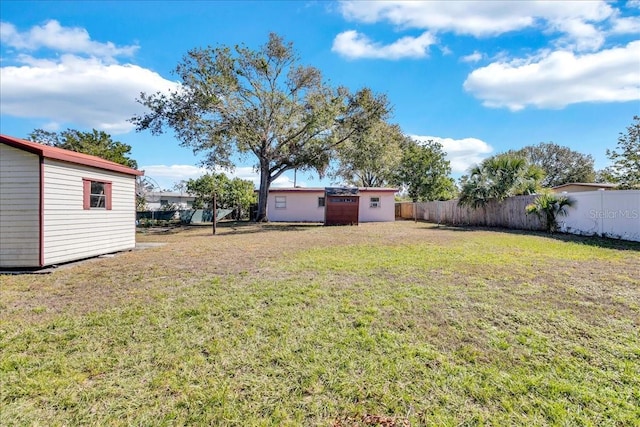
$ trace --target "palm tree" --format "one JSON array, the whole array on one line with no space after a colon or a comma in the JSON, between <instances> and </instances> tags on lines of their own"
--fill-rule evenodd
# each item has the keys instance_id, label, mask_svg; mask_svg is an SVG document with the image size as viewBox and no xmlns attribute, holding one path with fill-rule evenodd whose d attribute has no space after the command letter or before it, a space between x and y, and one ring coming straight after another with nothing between
<instances>
[{"instance_id":1,"label":"palm tree","mask_svg":"<svg viewBox=\"0 0 640 427\"><path fill-rule=\"evenodd\" d=\"M559 196L553 193L542 193L534 201L534 202L525 207L527 214L534 214L540 218L545 224L546 231L551 234L558 230L558 226L557 217L567 216L567 208L575 205L575 200L565 196Z\"/></svg>"},{"instance_id":2,"label":"palm tree","mask_svg":"<svg viewBox=\"0 0 640 427\"><path fill-rule=\"evenodd\" d=\"M486 158L482 163L471 169L469 177L462 183L462 189L459 201L459 205L471 207L475 209L485 206L491 200L501 201L511 196L535 193L544 174L542 170L536 166L528 164L524 158L506 154Z\"/></svg>"}]
</instances>

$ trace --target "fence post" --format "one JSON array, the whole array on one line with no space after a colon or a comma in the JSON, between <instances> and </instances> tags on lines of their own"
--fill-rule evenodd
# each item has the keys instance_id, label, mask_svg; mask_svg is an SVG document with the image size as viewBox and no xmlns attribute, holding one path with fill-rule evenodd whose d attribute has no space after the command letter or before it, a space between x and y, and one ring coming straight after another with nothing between
<instances>
[{"instance_id":1,"label":"fence post","mask_svg":"<svg viewBox=\"0 0 640 427\"><path fill-rule=\"evenodd\" d=\"M606 216L604 213L604 190L597 190L600 194L600 209L601 215L599 215L600 217L599 234L602 238L604 235L604 222L606 218Z\"/></svg>"},{"instance_id":2,"label":"fence post","mask_svg":"<svg viewBox=\"0 0 640 427\"><path fill-rule=\"evenodd\" d=\"M217 214L216 209L216 195L215 190L213 194L212 207L212 213L213 231L213 235L216 235L216 218Z\"/></svg>"}]
</instances>

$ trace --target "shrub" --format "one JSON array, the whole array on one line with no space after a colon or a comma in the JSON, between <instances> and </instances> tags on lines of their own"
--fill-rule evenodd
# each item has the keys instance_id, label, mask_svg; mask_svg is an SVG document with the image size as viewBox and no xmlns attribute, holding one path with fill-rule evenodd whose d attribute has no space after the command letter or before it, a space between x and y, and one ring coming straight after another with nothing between
<instances>
[{"instance_id":1,"label":"shrub","mask_svg":"<svg viewBox=\"0 0 640 427\"><path fill-rule=\"evenodd\" d=\"M545 224L545 228L547 232L552 233L556 232L558 228L557 218L563 216L567 216L567 208L575 205L575 200L565 196L559 196L553 193L542 193L533 202L525 207L527 214L534 214L540 218Z\"/></svg>"}]
</instances>

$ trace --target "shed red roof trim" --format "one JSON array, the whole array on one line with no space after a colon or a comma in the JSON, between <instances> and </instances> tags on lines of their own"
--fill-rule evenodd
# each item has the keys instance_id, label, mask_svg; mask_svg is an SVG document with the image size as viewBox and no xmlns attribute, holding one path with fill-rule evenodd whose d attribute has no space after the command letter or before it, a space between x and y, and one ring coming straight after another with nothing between
<instances>
[{"instance_id":1,"label":"shed red roof trim","mask_svg":"<svg viewBox=\"0 0 640 427\"><path fill-rule=\"evenodd\" d=\"M19 149L36 154L42 157L82 165L88 166L110 171L131 175L139 176L144 174L144 172L113 162L94 156L76 152L56 147L49 146L17 138L0 134L0 142Z\"/></svg>"}]
</instances>

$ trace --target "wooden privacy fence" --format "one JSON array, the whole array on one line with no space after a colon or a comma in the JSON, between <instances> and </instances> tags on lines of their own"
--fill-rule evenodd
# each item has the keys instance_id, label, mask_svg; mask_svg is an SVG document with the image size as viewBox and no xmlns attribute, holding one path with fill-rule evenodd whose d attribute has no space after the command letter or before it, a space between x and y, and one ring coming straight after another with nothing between
<instances>
[{"instance_id":1,"label":"wooden privacy fence","mask_svg":"<svg viewBox=\"0 0 640 427\"><path fill-rule=\"evenodd\" d=\"M499 203L494 201L490 202L483 208L474 209L466 207L458 207L458 200L423 202L416 203L408 202L399 203L399 217L405 219L418 219L440 224L500 227L527 230L544 230L544 225L536 215L526 215L525 207L535 199L535 195L510 197Z\"/></svg>"},{"instance_id":2,"label":"wooden privacy fence","mask_svg":"<svg viewBox=\"0 0 640 427\"><path fill-rule=\"evenodd\" d=\"M640 242L640 190L618 190L616 191L592 191L564 194L574 200L575 205L567 210L567 216L558 218L559 231L575 234L594 235ZM396 216L405 219L418 219L440 224L500 227L525 230L545 230L542 221L535 215L526 215L525 207L536 199L537 195L511 197L500 203L491 201L485 208L472 209L464 207L458 207L457 200L416 203L406 202L396 204Z\"/></svg>"}]
</instances>

